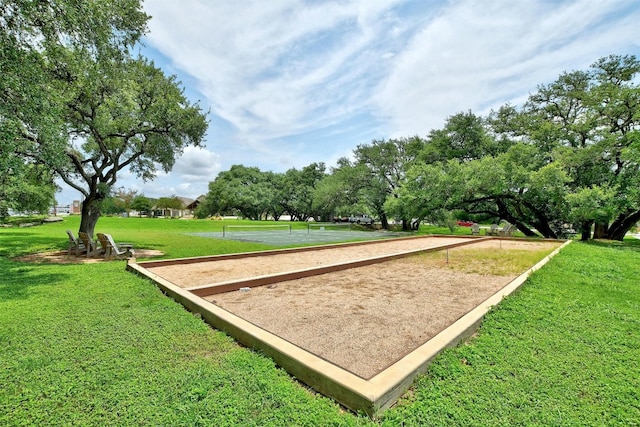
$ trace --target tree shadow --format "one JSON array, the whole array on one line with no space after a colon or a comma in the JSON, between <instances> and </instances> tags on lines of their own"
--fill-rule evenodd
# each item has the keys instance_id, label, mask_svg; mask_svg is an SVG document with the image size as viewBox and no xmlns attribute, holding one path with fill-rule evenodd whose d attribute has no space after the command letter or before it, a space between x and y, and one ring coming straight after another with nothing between
<instances>
[{"instance_id":1,"label":"tree shadow","mask_svg":"<svg viewBox=\"0 0 640 427\"><path fill-rule=\"evenodd\" d=\"M622 241L612 240L590 240L586 243L590 245L626 251L640 252L640 239L632 238L626 238Z\"/></svg>"},{"instance_id":2,"label":"tree shadow","mask_svg":"<svg viewBox=\"0 0 640 427\"><path fill-rule=\"evenodd\" d=\"M47 236L42 236L34 232L8 232L4 231L0 233L0 257L5 257L10 258L35 252L65 250L68 246L68 241L65 236L57 240Z\"/></svg>"},{"instance_id":3,"label":"tree shadow","mask_svg":"<svg viewBox=\"0 0 640 427\"><path fill-rule=\"evenodd\" d=\"M2 280L0 283L0 301L4 301L28 298L36 289L44 286L53 287L66 280L70 280L71 276L60 271L51 271L56 268L60 269L60 266L43 269L41 265L37 264L30 264L8 260L0 259L0 271L2 271Z\"/></svg>"}]
</instances>

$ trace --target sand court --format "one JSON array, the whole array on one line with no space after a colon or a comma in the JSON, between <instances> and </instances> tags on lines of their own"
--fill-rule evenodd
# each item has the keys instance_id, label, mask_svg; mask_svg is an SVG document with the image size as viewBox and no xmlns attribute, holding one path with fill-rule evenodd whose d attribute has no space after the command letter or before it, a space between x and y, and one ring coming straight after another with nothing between
<instances>
[{"instance_id":1,"label":"sand court","mask_svg":"<svg viewBox=\"0 0 640 427\"><path fill-rule=\"evenodd\" d=\"M561 241L452 237L419 237L187 259L131 263L130 267L154 279L162 289L192 311L198 312L215 327L224 330L244 344L262 351L301 380L353 409L376 413L392 404L410 384L414 377L425 369L431 355L469 335L477 326L482 315L502 298L501 292L525 282L521 271L498 268L508 265L509 259L525 252L535 254L533 262L525 270L560 247ZM456 324L456 332L448 332Z\"/></svg>"}]
</instances>

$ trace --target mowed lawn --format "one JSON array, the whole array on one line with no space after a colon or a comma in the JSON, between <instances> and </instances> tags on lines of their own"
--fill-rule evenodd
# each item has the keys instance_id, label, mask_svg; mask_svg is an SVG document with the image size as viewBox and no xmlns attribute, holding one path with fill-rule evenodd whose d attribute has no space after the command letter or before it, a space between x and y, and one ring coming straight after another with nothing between
<instances>
[{"instance_id":1,"label":"mowed lawn","mask_svg":"<svg viewBox=\"0 0 640 427\"><path fill-rule=\"evenodd\" d=\"M584 243L574 242L532 276L526 285L488 315L477 335L459 347L445 351L397 405L375 420L344 410L339 405L303 386L263 355L238 345L233 339L213 329L161 293L151 281L125 271L125 261L84 264L27 263L13 259L16 255L66 249L65 229L77 230L80 219L71 217L62 222L33 227L0 229L0 425L261 426L382 426L593 425L640 425L640 241ZM167 258L269 249L265 245L195 237L184 233L222 230L222 221L118 218L100 218L96 231L111 233L117 241L133 242L138 248L162 250Z\"/></svg>"}]
</instances>

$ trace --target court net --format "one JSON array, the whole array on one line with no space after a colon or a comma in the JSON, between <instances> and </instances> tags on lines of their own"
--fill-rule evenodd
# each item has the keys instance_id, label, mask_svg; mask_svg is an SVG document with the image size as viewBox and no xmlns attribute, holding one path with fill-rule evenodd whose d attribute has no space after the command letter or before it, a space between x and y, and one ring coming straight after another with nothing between
<instances>
[{"instance_id":1,"label":"court net","mask_svg":"<svg viewBox=\"0 0 640 427\"><path fill-rule=\"evenodd\" d=\"M291 234L292 230L291 225L287 224L269 224L265 225L223 225L223 238L230 234L237 234L244 233L242 234L263 233L287 233Z\"/></svg>"},{"instance_id":2,"label":"court net","mask_svg":"<svg viewBox=\"0 0 640 427\"><path fill-rule=\"evenodd\" d=\"M307 224L308 233L310 233L313 231L352 231L352 223L346 222L348 223L319 223L311 222Z\"/></svg>"}]
</instances>

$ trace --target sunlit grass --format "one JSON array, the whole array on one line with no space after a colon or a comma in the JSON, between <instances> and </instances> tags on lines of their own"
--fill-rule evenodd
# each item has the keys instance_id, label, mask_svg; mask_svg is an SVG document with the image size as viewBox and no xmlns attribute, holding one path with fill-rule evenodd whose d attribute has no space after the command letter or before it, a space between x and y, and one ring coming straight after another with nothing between
<instances>
[{"instance_id":1,"label":"sunlit grass","mask_svg":"<svg viewBox=\"0 0 640 427\"><path fill-rule=\"evenodd\" d=\"M447 250L426 253L414 256L415 260L427 266L452 270L470 274L509 276L520 274L530 268L553 251L555 247L547 246L536 249L516 249L507 247L501 248L496 242L495 247L478 249L464 246Z\"/></svg>"},{"instance_id":2,"label":"sunlit grass","mask_svg":"<svg viewBox=\"0 0 640 427\"><path fill-rule=\"evenodd\" d=\"M253 222L240 220L223 221L207 220L188 220L157 218L137 218L103 217L97 222L96 231L111 234L116 241L131 243L138 249L152 249L161 251L164 255L159 258L178 258L183 257L267 249L271 247L263 244L214 239L189 235L195 232L221 232L224 223L249 224ZM67 250L67 238L65 230L69 229L76 233L81 219L77 216L68 216L61 222L45 224L37 227L4 229L0 231L7 238L0 249L0 253L12 257L29 253L62 250Z\"/></svg>"}]
</instances>

